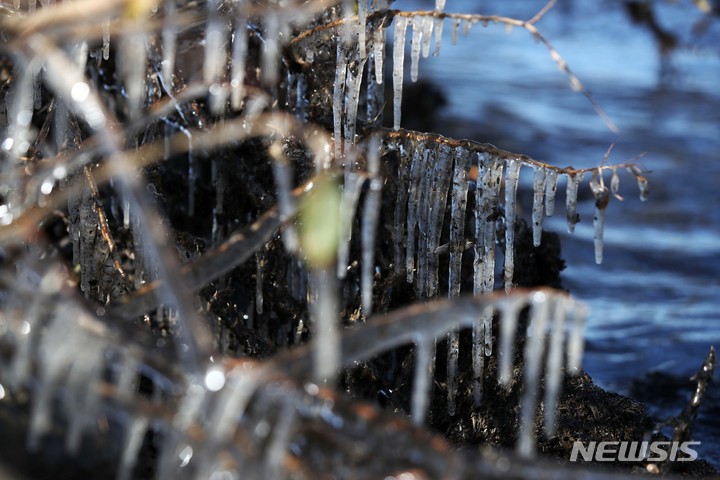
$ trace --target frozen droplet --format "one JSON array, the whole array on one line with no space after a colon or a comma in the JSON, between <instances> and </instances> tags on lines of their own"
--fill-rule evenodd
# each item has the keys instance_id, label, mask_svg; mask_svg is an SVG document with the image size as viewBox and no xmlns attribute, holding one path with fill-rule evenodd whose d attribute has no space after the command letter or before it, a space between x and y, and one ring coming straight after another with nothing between
<instances>
[{"instance_id":1,"label":"frozen droplet","mask_svg":"<svg viewBox=\"0 0 720 480\"><path fill-rule=\"evenodd\" d=\"M396 16L395 21L394 41L393 50L393 110L394 114L393 119L394 130L400 129L401 117L402 89L403 85L403 69L405 50L405 40L407 25L407 18L402 16Z\"/></svg>"},{"instance_id":2,"label":"frozen droplet","mask_svg":"<svg viewBox=\"0 0 720 480\"><path fill-rule=\"evenodd\" d=\"M204 381L205 387L209 390L213 392L219 391L225 384L226 379L225 374L222 368L216 367L211 367L206 373Z\"/></svg>"}]
</instances>

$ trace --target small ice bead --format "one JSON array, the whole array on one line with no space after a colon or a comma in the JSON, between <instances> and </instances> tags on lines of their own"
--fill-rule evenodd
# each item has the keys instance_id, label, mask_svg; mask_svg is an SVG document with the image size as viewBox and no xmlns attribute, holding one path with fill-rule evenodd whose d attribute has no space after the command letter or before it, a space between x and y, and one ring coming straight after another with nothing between
<instances>
[{"instance_id":1,"label":"small ice bead","mask_svg":"<svg viewBox=\"0 0 720 480\"><path fill-rule=\"evenodd\" d=\"M393 96L394 130L399 130L401 121L401 107L402 97L403 75L403 70L405 43L405 38L407 26L407 18L399 16L395 18L395 26L393 52Z\"/></svg>"}]
</instances>

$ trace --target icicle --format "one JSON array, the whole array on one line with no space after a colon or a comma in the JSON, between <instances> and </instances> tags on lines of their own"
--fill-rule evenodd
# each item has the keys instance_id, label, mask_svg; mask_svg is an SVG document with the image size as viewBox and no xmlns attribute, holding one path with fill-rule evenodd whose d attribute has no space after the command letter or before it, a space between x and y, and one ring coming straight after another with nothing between
<instances>
[{"instance_id":1,"label":"icicle","mask_svg":"<svg viewBox=\"0 0 720 480\"><path fill-rule=\"evenodd\" d=\"M109 21L103 21L101 27L102 25L102 57L104 60L108 60L110 55L110 25Z\"/></svg>"},{"instance_id":2,"label":"icicle","mask_svg":"<svg viewBox=\"0 0 720 480\"><path fill-rule=\"evenodd\" d=\"M135 117L140 110L145 88L146 64L146 43L147 35L138 30L129 32L119 38L119 69L120 75L125 85L131 118Z\"/></svg>"},{"instance_id":3,"label":"icicle","mask_svg":"<svg viewBox=\"0 0 720 480\"><path fill-rule=\"evenodd\" d=\"M436 0L435 3L435 10L439 12L440 12L444 9L446 1L447 0Z\"/></svg>"},{"instance_id":4,"label":"icicle","mask_svg":"<svg viewBox=\"0 0 720 480\"><path fill-rule=\"evenodd\" d=\"M435 344L434 339L425 339L421 337L417 339L415 347L415 364L414 377L411 398L411 410L412 420L414 424L419 426L423 424L427 413L431 393L435 356Z\"/></svg>"},{"instance_id":5,"label":"icicle","mask_svg":"<svg viewBox=\"0 0 720 480\"><path fill-rule=\"evenodd\" d=\"M461 283L461 269L464 246L464 232L469 182L468 181L468 171L471 159L470 152L461 146L455 149L454 162L451 213L450 235L449 239L450 243L449 277L448 296L452 298L460 295Z\"/></svg>"},{"instance_id":6,"label":"icicle","mask_svg":"<svg viewBox=\"0 0 720 480\"><path fill-rule=\"evenodd\" d=\"M342 131L343 103L345 87L345 83L347 70L347 57L346 46L342 41L337 41L337 55L335 77L334 83L333 102L334 141L335 147L335 157L337 162L342 156L343 149L342 146Z\"/></svg>"},{"instance_id":7,"label":"icicle","mask_svg":"<svg viewBox=\"0 0 720 480\"><path fill-rule=\"evenodd\" d=\"M161 34L162 38L162 51L163 55L162 66L162 71L165 83L172 88L174 82L173 77L175 69L175 59L177 52L177 28L174 24L174 17L176 8L176 4L175 0L169 0L165 2L165 19Z\"/></svg>"},{"instance_id":8,"label":"icicle","mask_svg":"<svg viewBox=\"0 0 720 480\"><path fill-rule=\"evenodd\" d=\"M461 20L457 18L452 19L451 29L452 28L451 32L452 44L457 46L458 42L458 34Z\"/></svg>"},{"instance_id":9,"label":"icicle","mask_svg":"<svg viewBox=\"0 0 720 480\"><path fill-rule=\"evenodd\" d=\"M435 46L433 54L435 56L439 56L441 49L442 35L444 23L444 19L440 17L434 17L435 42Z\"/></svg>"},{"instance_id":10,"label":"icicle","mask_svg":"<svg viewBox=\"0 0 720 480\"><path fill-rule=\"evenodd\" d=\"M467 36L469 34L471 27L472 24L470 20L471 19L464 19L463 22L463 27L462 32L463 36Z\"/></svg>"},{"instance_id":11,"label":"icicle","mask_svg":"<svg viewBox=\"0 0 720 480\"><path fill-rule=\"evenodd\" d=\"M505 189L505 224L506 228L505 237L505 254L504 277L505 289L508 293L512 287L514 271L514 241L516 209L516 197L521 163L516 160L512 159L507 162Z\"/></svg>"},{"instance_id":12,"label":"icicle","mask_svg":"<svg viewBox=\"0 0 720 480\"><path fill-rule=\"evenodd\" d=\"M292 217L295 210L294 205L295 201L292 192L292 183L293 179L292 166L285 156L282 150L282 146L276 142L271 145L269 152L273 159L272 165L275 182L278 194L278 200L280 215L280 220L284 223ZM289 252L293 252L297 251L298 245L298 237L293 223L289 223L282 229L282 237L285 248Z\"/></svg>"},{"instance_id":13,"label":"icicle","mask_svg":"<svg viewBox=\"0 0 720 480\"><path fill-rule=\"evenodd\" d=\"M453 148L445 143L440 143L437 147L435 158L428 160L427 175L433 175L428 179L431 185L428 208L429 222L427 230L427 241L426 255L429 261L427 272L426 295L429 299L437 295L438 287L438 281L439 257L438 250L440 243L447 202L448 192L453 180Z\"/></svg>"},{"instance_id":14,"label":"icicle","mask_svg":"<svg viewBox=\"0 0 720 480\"><path fill-rule=\"evenodd\" d=\"M412 146L412 151L406 153L412 157L410 168L410 174L408 192L407 215L407 230L405 239L406 245L406 277L408 283L412 283L414 279L415 267L414 263L416 242L415 237L415 231L418 221L418 212L421 194L421 183L423 178L425 158L425 154L426 142L420 141Z\"/></svg>"},{"instance_id":15,"label":"icicle","mask_svg":"<svg viewBox=\"0 0 720 480\"><path fill-rule=\"evenodd\" d=\"M555 415L557 400L559 396L563 371L563 350L566 334L565 322L567 305L567 300L563 298L558 298L554 303L552 333L550 341L545 377L544 406L545 410L544 429L548 437L551 437L554 432L555 426Z\"/></svg>"},{"instance_id":16,"label":"icicle","mask_svg":"<svg viewBox=\"0 0 720 480\"><path fill-rule=\"evenodd\" d=\"M277 421L273 427L272 438L267 447L265 458L265 464L267 475L265 478L281 478L284 471L284 462L291 438L292 428L296 413L294 405L289 402L285 402L282 406ZM234 478L233 474L222 478ZM360 4L365 3L360 0Z\"/></svg>"},{"instance_id":17,"label":"icicle","mask_svg":"<svg viewBox=\"0 0 720 480\"><path fill-rule=\"evenodd\" d=\"M395 204L393 230L394 256L394 273L399 276L406 265L406 257L402 256L406 249L410 236L406 234L406 221L409 208L408 202L409 196L409 192L412 187L411 178L411 166L413 163L414 153L414 149L405 148L405 144L399 144L399 161L397 179L397 195Z\"/></svg>"},{"instance_id":18,"label":"icicle","mask_svg":"<svg viewBox=\"0 0 720 480\"><path fill-rule=\"evenodd\" d=\"M619 176L616 168L612 169L611 186L611 192L615 198L621 201L625 200L619 193Z\"/></svg>"},{"instance_id":19,"label":"icicle","mask_svg":"<svg viewBox=\"0 0 720 480\"><path fill-rule=\"evenodd\" d=\"M350 21L353 19L354 15L355 0L344 0L343 7L342 17L344 21L339 30L342 39L342 43L349 48L352 44L356 26Z\"/></svg>"},{"instance_id":20,"label":"icicle","mask_svg":"<svg viewBox=\"0 0 720 480\"><path fill-rule=\"evenodd\" d=\"M595 212L593 224L594 228L594 238L595 260L597 264L601 264L603 259L603 238L605 218L606 209L610 198L610 192L604 184L602 172L599 168L593 175L590 185L592 191L595 198Z\"/></svg>"},{"instance_id":21,"label":"icicle","mask_svg":"<svg viewBox=\"0 0 720 480\"><path fill-rule=\"evenodd\" d=\"M430 53L430 49L432 38L432 32L434 25L434 17L422 17L422 54L423 58L427 58Z\"/></svg>"},{"instance_id":22,"label":"icicle","mask_svg":"<svg viewBox=\"0 0 720 480\"><path fill-rule=\"evenodd\" d=\"M189 129L182 127L181 132L188 138L188 149L187 153L188 159L188 214L192 216L195 210L195 195L197 175L194 155L192 145L192 134Z\"/></svg>"},{"instance_id":23,"label":"icicle","mask_svg":"<svg viewBox=\"0 0 720 480\"><path fill-rule=\"evenodd\" d=\"M272 9L267 9L264 15L266 34L264 47L262 50L262 74L263 80L266 85L274 85L277 81L278 77L279 37L281 36L279 15Z\"/></svg>"},{"instance_id":24,"label":"icicle","mask_svg":"<svg viewBox=\"0 0 720 480\"><path fill-rule=\"evenodd\" d=\"M502 183L503 162L499 161L488 153L482 152L477 154L478 164L478 175L476 186L475 222L476 226L474 252L474 282L473 291L475 295L487 294L492 293L494 286L496 229L495 222L498 200ZM473 392L476 406L480 403L482 391L482 372L484 368L484 356L489 356L492 351L492 320L493 312L490 307L484 311L473 324L473 365L474 373Z\"/></svg>"},{"instance_id":25,"label":"icicle","mask_svg":"<svg viewBox=\"0 0 720 480\"><path fill-rule=\"evenodd\" d=\"M321 268L311 271L310 275L312 292L316 295L310 306L312 319L314 327L314 381L321 382L334 383L334 378L340 366L340 343L339 328L336 324L338 316L337 295L335 276L329 269Z\"/></svg>"},{"instance_id":26,"label":"icicle","mask_svg":"<svg viewBox=\"0 0 720 480\"><path fill-rule=\"evenodd\" d=\"M407 24L407 18L402 16L395 17L395 25L393 55L393 86L394 98L393 102L394 108L394 121L393 119L394 130L400 129L401 117L402 89L403 85L403 69L405 49L405 39Z\"/></svg>"},{"instance_id":27,"label":"icicle","mask_svg":"<svg viewBox=\"0 0 720 480\"><path fill-rule=\"evenodd\" d=\"M37 4L37 0L28 0L28 13L32 14L33 13L36 11Z\"/></svg>"},{"instance_id":28,"label":"icicle","mask_svg":"<svg viewBox=\"0 0 720 480\"><path fill-rule=\"evenodd\" d=\"M577 213L577 196L579 185L583 180L586 172L579 172L574 174L570 173L567 177L566 204L568 229L568 233L573 233L575 229L575 225L579 220L579 216Z\"/></svg>"},{"instance_id":29,"label":"icicle","mask_svg":"<svg viewBox=\"0 0 720 480\"><path fill-rule=\"evenodd\" d=\"M347 272L350 244L352 236L352 230L358 201L361 193L365 178L360 176L356 173L350 172L346 177L342 198L341 197L339 224L338 230L339 234L337 266L337 276L341 279L345 278Z\"/></svg>"},{"instance_id":30,"label":"icicle","mask_svg":"<svg viewBox=\"0 0 720 480\"><path fill-rule=\"evenodd\" d=\"M263 275L265 263L264 253L258 252L256 255L256 299L255 303L256 311L259 315L263 313Z\"/></svg>"},{"instance_id":31,"label":"icicle","mask_svg":"<svg viewBox=\"0 0 720 480\"><path fill-rule=\"evenodd\" d=\"M642 170L637 165L633 165L628 167L628 171L633 174L636 178L639 190L640 190L640 200L644 202L647 201L649 194L648 182L646 178L642 174Z\"/></svg>"},{"instance_id":32,"label":"icicle","mask_svg":"<svg viewBox=\"0 0 720 480\"><path fill-rule=\"evenodd\" d=\"M365 60L367 56L366 46L367 14L367 6L368 8L367 0L358 0L358 33L359 37L358 41L359 55L361 61Z\"/></svg>"},{"instance_id":33,"label":"icicle","mask_svg":"<svg viewBox=\"0 0 720 480\"><path fill-rule=\"evenodd\" d=\"M415 206L417 225L417 249L415 254L417 270L416 273L416 290L421 297L426 297L428 274L431 254L428 249L428 239L430 219L430 211L433 204L431 191L434 182L432 166L435 160L435 150L431 148L427 148L424 152L419 152L423 159L421 163L421 169L418 189L416 193L418 201Z\"/></svg>"},{"instance_id":34,"label":"icicle","mask_svg":"<svg viewBox=\"0 0 720 480\"><path fill-rule=\"evenodd\" d=\"M573 320L571 326L568 349L567 368L568 372L572 374L577 374L581 368L584 346L584 329L585 319L587 312L585 306L574 303L570 305L574 308L569 309L573 315Z\"/></svg>"},{"instance_id":35,"label":"icicle","mask_svg":"<svg viewBox=\"0 0 720 480\"><path fill-rule=\"evenodd\" d=\"M534 169L533 192L532 226L533 230L533 244L536 248L541 244L543 220L543 214L546 174L546 169L543 167L536 167Z\"/></svg>"},{"instance_id":36,"label":"icicle","mask_svg":"<svg viewBox=\"0 0 720 480\"><path fill-rule=\"evenodd\" d=\"M544 292L538 291L532 294L532 303L528 337L525 343L523 380L524 390L521 401L520 414L520 426L518 435L517 452L521 457L530 458L534 456L536 447L535 442L535 415L537 407L537 395L540 381L542 357L546 338L546 330L550 307L553 302Z\"/></svg>"},{"instance_id":37,"label":"icicle","mask_svg":"<svg viewBox=\"0 0 720 480\"><path fill-rule=\"evenodd\" d=\"M556 196L558 177L559 177L558 172L553 169L548 169L547 172L545 182L545 207L546 215L549 217L553 215L555 206L555 194Z\"/></svg>"},{"instance_id":38,"label":"icicle","mask_svg":"<svg viewBox=\"0 0 720 480\"><path fill-rule=\"evenodd\" d=\"M122 480L128 480L133 477L133 469L137 461L138 455L148 428L149 422L146 417L136 417L131 423L126 432L122 455L118 469L118 478Z\"/></svg>"},{"instance_id":39,"label":"icicle","mask_svg":"<svg viewBox=\"0 0 720 480\"><path fill-rule=\"evenodd\" d=\"M232 91L231 96L231 105L234 110L240 110L244 97L244 89L246 62L248 43L246 21L240 18L236 18L232 44L231 87Z\"/></svg>"},{"instance_id":40,"label":"icicle","mask_svg":"<svg viewBox=\"0 0 720 480\"><path fill-rule=\"evenodd\" d=\"M373 53L375 64L375 75L377 84L383 84L383 62L384 58L385 36L385 29L382 27L378 27L373 33Z\"/></svg>"},{"instance_id":41,"label":"icicle","mask_svg":"<svg viewBox=\"0 0 720 480\"><path fill-rule=\"evenodd\" d=\"M363 208L362 227L361 290L362 307L364 315L368 317L372 312L374 270L375 242L382 200L381 191L383 182L379 176L380 136L373 136L369 141L367 157L368 161L369 189L366 196Z\"/></svg>"},{"instance_id":42,"label":"icicle","mask_svg":"<svg viewBox=\"0 0 720 480\"><path fill-rule=\"evenodd\" d=\"M347 76L345 84L346 90L345 141L346 145L354 145L355 141L356 120L361 86L365 64L364 59L347 67Z\"/></svg>"},{"instance_id":43,"label":"icicle","mask_svg":"<svg viewBox=\"0 0 720 480\"><path fill-rule=\"evenodd\" d=\"M418 75L418 68L420 61L420 48L422 47L423 33L423 26L425 17L414 17L412 20L412 34L410 46L410 80L417 83Z\"/></svg>"}]
</instances>

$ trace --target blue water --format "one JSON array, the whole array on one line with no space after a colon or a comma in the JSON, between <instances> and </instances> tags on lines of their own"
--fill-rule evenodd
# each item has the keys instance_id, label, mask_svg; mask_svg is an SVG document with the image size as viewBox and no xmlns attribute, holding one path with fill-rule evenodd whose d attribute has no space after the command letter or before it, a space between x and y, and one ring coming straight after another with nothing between
<instances>
[{"instance_id":1,"label":"blue water","mask_svg":"<svg viewBox=\"0 0 720 480\"><path fill-rule=\"evenodd\" d=\"M622 202L612 200L607 213L604 264L594 264L592 233L593 200L587 195L579 207L582 220L573 236L565 232L564 195L559 194L555 217L546 220L546 228L561 233L568 269L563 273L566 286L590 307L584 368L602 387L628 394L631 382L654 370L686 378L699 368L711 345L720 346L720 18L711 23L704 36L693 36L692 29L704 16L688 2L654 2L659 24L679 37L680 47L663 60L649 31L630 22L619 1L562 1L536 26L549 39L621 131L617 135L611 132L582 95L571 90L566 76L555 65L544 46L535 42L529 33L517 27L510 33L501 25L476 26L453 47L450 36L450 23L446 21L441 55L420 61L420 76L438 84L449 100L436 129L446 135L493 143L500 148L520 152L558 166L589 167L600 163L609 145L615 143L609 163L620 163L646 152L640 163L650 171L650 201L640 203L633 177L621 176ZM720 421L720 386L711 387L694 437L703 442L702 455L720 466ZM496 14L529 19L545 2L520 2L447 0L446 12ZM393 5L401 9L432 9L435 2L400 0ZM678 414L684 401L670 407L650 404L651 412L660 416ZM532 205L525 204L526 218Z\"/></svg>"}]
</instances>

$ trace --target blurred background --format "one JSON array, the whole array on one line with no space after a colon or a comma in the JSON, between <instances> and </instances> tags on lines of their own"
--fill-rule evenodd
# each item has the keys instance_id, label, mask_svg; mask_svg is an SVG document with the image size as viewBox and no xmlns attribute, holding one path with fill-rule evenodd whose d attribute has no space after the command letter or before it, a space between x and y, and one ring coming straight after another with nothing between
<instances>
[{"instance_id":1,"label":"blurred background","mask_svg":"<svg viewBox=\"0 0 720 480\"><path fill-rule=\"evenodd\" d=\"M573 91L544 46L523 29L508 30L502 25L474 25L467 36L460 35L458 45L452 45L450 21L445 22L441 55L420 60L420 80L432 83L428 97L440 110L426 118L403 117L403 127L428 129L448 136L486 142L559 166L591 167L600 164L608 147L615 143L608 164L622 163L645 152L639 163L649 171L650 192L648 203L640 202L636 184L631 175L621 175L620 189L625 201L612 200L607 212L604 263L594 263L592 222L594 202L587 183L581 188L580 221L574 234L567 234L564 207L544 223L546 229L560 233L567 266L563 276L566 288L590 307L584 367L598 384L613 391L634 396L649 405L650 413L663 420L679 413L690 398L693 386L689 378L700 366L712 345L720 346L720 12L702 12L692 0L642 2L583 0L561 0L536 26L555 47L620 130L617 135L610 130L583 95ZM702 456L720 468L720 386L711 385L694 432ZM446 12L496 14L529 20L546 2L542 1L508 2L504 1L447 0ZM433 10L433 0L397 0L392 7L405 10ZM520 203L528 220L532 204L530 170L523 181L528 193ZM558 187L557 205L564 205L564 181Z\"/></svg>"}]
</instances>

